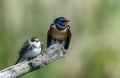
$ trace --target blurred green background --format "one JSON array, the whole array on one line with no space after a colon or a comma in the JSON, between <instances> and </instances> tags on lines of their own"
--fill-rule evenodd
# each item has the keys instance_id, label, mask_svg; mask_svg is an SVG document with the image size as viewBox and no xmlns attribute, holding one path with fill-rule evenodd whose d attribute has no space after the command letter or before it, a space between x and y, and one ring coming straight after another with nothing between
<instances>
[{"instance_id":1,"label":"blurred green background","mask_svg":"<svg viewBox=\"0 0 120 78\"><path fill-rule=\"evenodd\" d=\"M28 39L32 36L37 36L41 39L40 40L44 42L44 50L46 47L46 35L50 25L53 21L56 18L60 16L64 16L69 19L70 19L70 23L72 35L72 38L69 50L67 54L66 53L66 57L56 61L48 65L43 68L23 76L20 78L120 78L120 45L120 0L0 0L0 68L1 70L5 68L14 64L18 57L18 53L24 41Z\"/></svg>"}]
</instances>

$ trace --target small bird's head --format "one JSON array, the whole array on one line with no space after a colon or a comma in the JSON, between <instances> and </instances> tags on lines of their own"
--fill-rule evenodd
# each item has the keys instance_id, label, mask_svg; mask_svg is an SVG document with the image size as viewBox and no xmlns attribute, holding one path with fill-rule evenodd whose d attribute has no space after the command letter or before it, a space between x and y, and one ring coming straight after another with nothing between
<instances>
[{"instance_id":1,"label":"small bird's head","mask_svg":"<svg viewBox=\"0 0 120 78\"><path fill-rule=\"evenodd\" d=\"M30 43L36 47L41 47L41 43L39 39L40 38L35 37L31 37L30 42Z\"/></svg>"},{"instance_id":2,"label":"small bird's head","mask_svg":"<svg viewBox=\"0 0 120 78\"><path fill-rule=\"evenodd\" d=\"M68 24L69 20L64 17L59 17L55 19L54 22L56 25L64 26L68 26Z\"/></svg>"}]
</instances>

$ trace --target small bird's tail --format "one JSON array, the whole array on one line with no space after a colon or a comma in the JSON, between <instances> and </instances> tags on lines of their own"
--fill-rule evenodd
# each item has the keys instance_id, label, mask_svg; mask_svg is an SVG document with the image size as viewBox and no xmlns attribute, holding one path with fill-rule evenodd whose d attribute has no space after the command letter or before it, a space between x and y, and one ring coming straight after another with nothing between
<instances>
[{"instance_id":1,"label":"small bird's tail","mask_svg":"<svg viewBox=\"0 0 120 78\"><path fill-rule=\"evenodd\" d=\"M20 57L19 57L17 61L16 61L14 65L15 65L23 61L24 59ZM19 78L21 77L17 77L15 78Z\"/></svg>"},{"instance_id":2,"label":"small bird's tail","mask_svg":"<svg viewBox=\"0 0 120 78\"><path fill-rule=\"evenodd\" d=\"M24 59L19 57L17 61L16 60L15 65L22 62Z\"/></svg>"}]
</instances>

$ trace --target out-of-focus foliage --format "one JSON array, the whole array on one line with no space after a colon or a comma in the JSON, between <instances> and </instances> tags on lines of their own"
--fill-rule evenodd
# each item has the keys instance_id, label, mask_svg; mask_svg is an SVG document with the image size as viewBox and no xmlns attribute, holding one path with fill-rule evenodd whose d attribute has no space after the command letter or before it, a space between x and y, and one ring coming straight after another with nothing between
<instances>
[{"instance_id":1,"label":"out-of-focus foliage","mask_svg":"<svg viewBox=\"0 0 120 78\"><path fill-rule=\"evenodd\" d=\"M120 73L119 75L120 69L120 0L0 0L0 69L3 69L14 64L18 57L18 53L20 48L25 40L26 40L32 36L37 36L41 39L40 40L44 42L44 48L46 48L46 34L49 28L49 26L56 17L63 16L67 17L70 21L71 28L72 34L72 38L69 50L65 58L59 60L48 65L41 69L28 74L20 78L120 78Z\"/></svg>"}]
</instances>

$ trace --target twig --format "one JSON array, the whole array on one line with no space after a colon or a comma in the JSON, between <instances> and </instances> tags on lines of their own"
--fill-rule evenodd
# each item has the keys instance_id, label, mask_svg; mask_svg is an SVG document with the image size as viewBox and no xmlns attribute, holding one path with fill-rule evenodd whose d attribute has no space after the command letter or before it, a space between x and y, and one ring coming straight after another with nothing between
<instances>
[{"instance_id":1,"label":"twig","mask_svg":"<svg viewBox=\"0 0 120 78\"><path fill-rule=\"evenodd\" d=\"M0 78L14 78L19 77L23 75L38 69L41 68L46 65L60 58L64 57L64 55L66 52L66 51L63 46L59 44L56 44L50 47L42 54L29 61L23 62L16 65L14 65L10 67L4 69L0 71Z\"/></svg>"}]
</instances>

